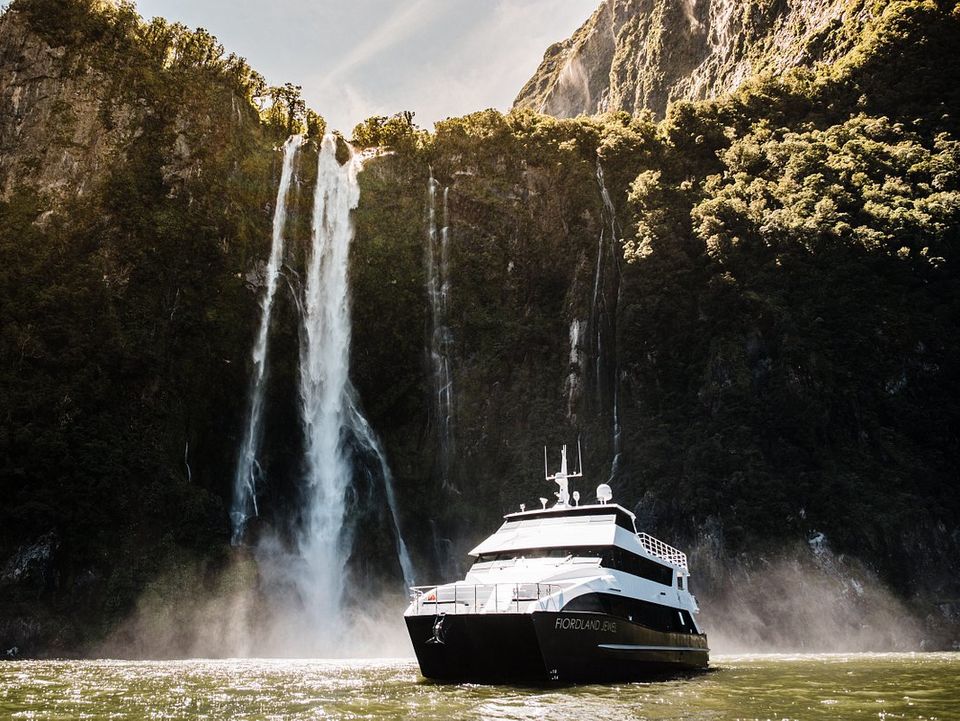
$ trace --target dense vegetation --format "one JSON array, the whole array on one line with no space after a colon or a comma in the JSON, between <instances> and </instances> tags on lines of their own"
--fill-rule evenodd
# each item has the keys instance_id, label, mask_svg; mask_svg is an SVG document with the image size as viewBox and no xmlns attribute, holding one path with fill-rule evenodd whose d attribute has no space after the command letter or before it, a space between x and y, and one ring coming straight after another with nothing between
<instances>
[{"instance_id":1,"label":"dense vegetation","mask_svg":"<svg viewBox=\"0 0 960 721\"><path fill-rule=\"evenodd\" d=\"M948 599L957 593L960 341L956 247L960 217L960 148L956 113L960 80L951 52L960 18L951 4L906 0L874 4L872 21L837 63L756 81L717 101L675 104L664 121L624 113L560 120L526 111L485 111L439 123L432 134L417 128L411 113L369 119L354 130L354 145L391 147L364 170L351 272L354 321L353 375L367 414L385 441L400 490L404 528L421 568L432 569L485 533L503 510L544 496L540 448L582 438L589 484L612 478L618 501L633 504L645 528L689 544L705 539L731 562L758 541L767 549L823 531L837 550L861 557L906 595ZM279 168L274 146L290 132L322 133L324 120L306 108L295 85L272 88L206 32L138 18L130 5L80 0L15 0L2 22L22 22L47 45L65 48L64 79L89 77L99 111L94 133L112 138L112 163L91 168L84 190L45 187L36 178L43 163L1 133L2 150L21 159L17 180L0 207L0 560L41 539L53 548L50 572L11 583L11 569L0 567L0 638L28 638L58 650L78 648L125 613L145 583L164 567L198 559L212 570L226 556L231 480L248 379L248 356ZM429 173L448 191L456 449L452 493L441 489L426 340L431 331L423 271ZM297 329L292 296L283 292L278 304L268 414L264 523L280 525L296 502L299 433L295 407ZM290 230L294 271L307 233L314 154L301 157ZM46 140L55 151L76 145L76 136L54 127ZM623 456L613 468L613 414L620 420ZM607 217L597 176L599 165L616 214ZM391 549L357 548L357 567L363 560ZM570 354L573 322L581 323L581 340Z\"/></svg>"},{"instance_id":2,"label":"dense vegetation","mask_svg":"<svg viewBox=\"0 0 960 721\"><path fill-rule=\"evenodd\" d=\"M612 455L610 382L619 383L624 455L614 481L621 499L641 499L635 509L649 529L694 544L706 534L732 558L758 543L768 549L824 531L836 549L862 558L906 596L929 593L941 599L955 593L958 503L954 485L958 466L958 279L954 266L960 216L957 69L947 61L960 19L950 4L900 2L876 6L876 19L838 63L751 83L733 95L710 102L676 104L663 122L620 114L560 121L520 110L505 116L491 110L437 124L436 134L400 131L405 118L377 119L354 133L369 144L384 142L407 149L384 161L401 187L420 179L404 201L390 196L397 184L366 180L360 227L385 227L399 203L424 202L426 164L450 191L453 245L452 329L455 343L459 493L452 496L445 531L453 536L464 517L477 517L476 529L488 527L503 509L544 496L537 448L584 436L591 478L606 479ZM605 286L601 301L616 304L617 362L597 383L588 367L580 381L589 389L568 415L565 379L570 369L570 321L589 319L602 207L595 174L598 157L617 208L624 254L618 293ZM426 324L417 292L421 239L406 225L391 249L391 284L407 282L408 306L377 320L379 276L356 275L360 359L402 319ZM416 484L436 462L421 434L432 420L376 405L375 419L400 459L425 454L404 482L415 507L429 504L439 489ZM356 366L367 399L387 398L398 385L425 395L423 348L407 338L398 360ZM358 247L364 263L380 254L360 234ZM583 349L593 365L598 349L587 342Z\"/></svg>"},{"instance_id":3,"label":"dense vegetation","mask_svg":"<svg viewBox=\"0 0 960 721\"><path fill-rule=\"evenodd\" d=\"M256 305L257 262L264 256L277 173L272 144L309 122L322 130L322 121L304 111L295 88L269 89L241 58L226 55L213 36L159 20L144 25L129 4L99 7L85 1L20 0L12 4L3 22L23 23L47 44L66 49L60 88L88 77L100 109L90 138L83 138L84 119L55 107L55 119L68 125L41 139L41 152L60 154L108 136L115 147L107 165L83 173L83 190L38 187L25 162L13 191L0 201L0 378L0 546L4 560L22 544L46 538L55 568L4 590L3 629L35 623L37 595L52 599L52 624L41 631L47 642L74 648L76 629L110 623L127 610L146 580L166 564L188 557L215 558L222 553L230 489L226 468L232 468L247 379L246 360ZM27 157L36 150L10 136L2 139L9 157ZM263 100L281 98L283 107Z\"/></svg>"}]
</instances>

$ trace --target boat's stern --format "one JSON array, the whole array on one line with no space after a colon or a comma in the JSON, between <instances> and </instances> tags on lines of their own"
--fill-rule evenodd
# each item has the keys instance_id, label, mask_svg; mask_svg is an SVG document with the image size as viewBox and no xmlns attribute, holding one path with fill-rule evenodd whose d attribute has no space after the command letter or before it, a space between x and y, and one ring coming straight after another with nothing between
<instances>
[{"instance_id":1,"label":"boat's stern","mask_svg":"<svg viewBox=\"0 0 960 721\"><path fill-rule=\"evenodd\" d=\"M531 614L463 614L459 615L419 616L407 616L405 620L421 671L426 678L444 681L511 682L542 682L548 678Z\"/></svg>"},{"instance_id":2,"label":"boat's stern","mask_svg":"<svg viewBox=\"0 0 960 721\"><path fill-rule=\"evenodd\" d=\"M549 679L533 621L533 614L539 611L558 610L562 604L561 585L540 583L512 583L478 584L457 583L431 587L412 588L412 601L405 613L405 622L423 675L431 680L476 681L542 682Z\"/></svg>"}]
</instances>

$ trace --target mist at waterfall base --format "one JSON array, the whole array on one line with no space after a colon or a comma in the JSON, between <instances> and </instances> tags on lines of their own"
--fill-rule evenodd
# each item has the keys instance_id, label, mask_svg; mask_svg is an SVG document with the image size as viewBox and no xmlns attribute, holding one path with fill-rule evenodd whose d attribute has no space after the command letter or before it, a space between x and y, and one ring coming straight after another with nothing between
<instances>
[{"instance_id":1,"label":"mist at waterfall base","mask_svg":"<svg viewBox=\"0 0 960 721\"><path fill-rule=\"evenodd\" d=\"M101 657L156 659L164 658L315 657L412 657L402 615L406 601L394 583L373 591L359 604L346 606L336 623L317 630L306 629L293 582L281 575L297 568L286 547L264 544L236 553L225 566L212 570L206 562L173 565L150 585L139 601L136 611L92 655ZM724 558L708 536L690 547L691 585L702 611L697 621L708 635L712 654L769 653L834 653L916 651L928 648L921 620L867 568L854 560L832 553L825 538L745 560ZM462 571L467 558L457 557L449 560ZM462 538L452 540L453 548L463 548Z\"/></svg>"}]
</instances>

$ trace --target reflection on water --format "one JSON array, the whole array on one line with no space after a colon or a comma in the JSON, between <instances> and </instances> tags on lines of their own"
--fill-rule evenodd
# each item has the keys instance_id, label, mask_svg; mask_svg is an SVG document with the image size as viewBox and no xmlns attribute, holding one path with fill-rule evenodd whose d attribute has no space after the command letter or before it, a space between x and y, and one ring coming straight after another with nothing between
<instances>
[{"instance_id":1,"label":"reflection on water","mask_svg":"<svg viewBox=\"0 0 960 721\"><path fill-rule=\"evenodd\" d=\"M131 662L107 661L56 661L0 662L0 719L364 719L575 719L726 720L771 719L960 719L960 654L875 654L863 655L717 657L709 674L665 682L536 689L469 685L438 685L422 681L414 661L401 660L315 661L266 660Z\"/></svg>"}]
</instances>

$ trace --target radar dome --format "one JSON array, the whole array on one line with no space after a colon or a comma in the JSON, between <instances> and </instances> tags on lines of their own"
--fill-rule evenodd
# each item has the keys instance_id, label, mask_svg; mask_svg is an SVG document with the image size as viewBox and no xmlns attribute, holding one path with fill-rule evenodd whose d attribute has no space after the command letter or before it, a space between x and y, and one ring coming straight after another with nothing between
<instances>
[{"instance_id":1,"label":"radar dome","mask_svg":"<svg viewBox=\"0 0 960 721\"><path fill-rule=\"evenodd\" d=\"M612 500L612 490L608 484L600 484L597 488L597 497L601 504L605 504L611 500Z\"/></svg>"}]
</instances>

